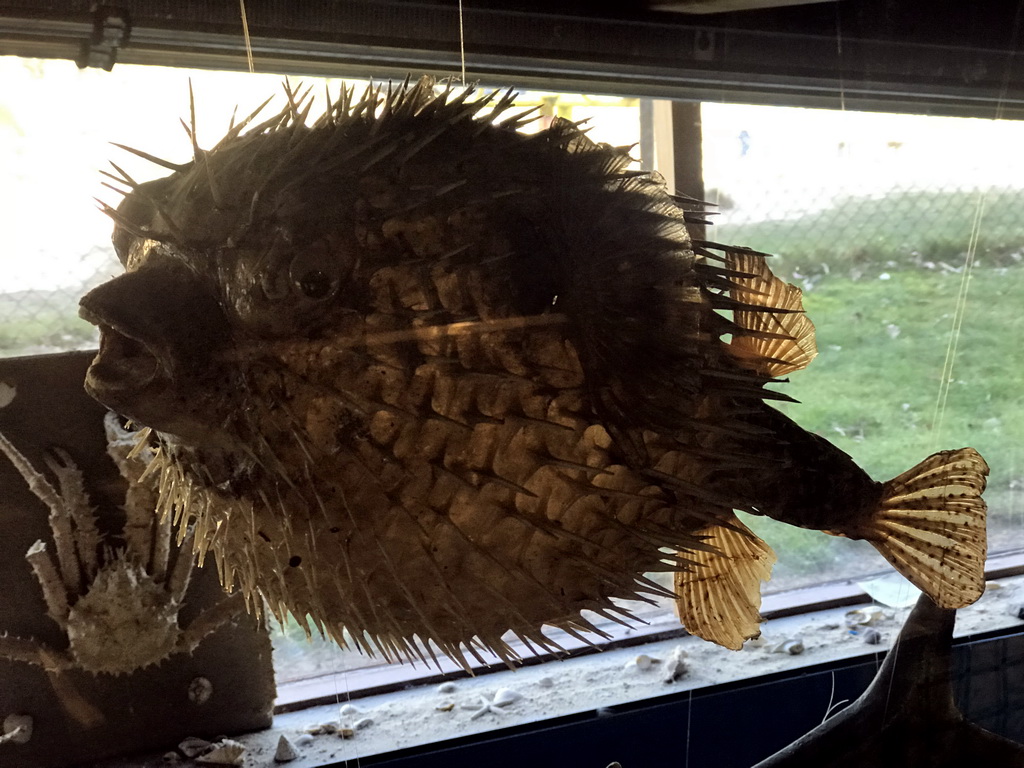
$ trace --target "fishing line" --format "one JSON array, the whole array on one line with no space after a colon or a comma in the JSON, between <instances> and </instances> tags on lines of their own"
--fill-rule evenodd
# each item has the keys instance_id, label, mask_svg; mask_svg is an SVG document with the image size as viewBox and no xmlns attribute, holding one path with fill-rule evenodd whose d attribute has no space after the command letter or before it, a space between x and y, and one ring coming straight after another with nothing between
<instances>
[{"instance_id":1,"label":"fishing line","mask_svg":"<svg viewBox=\"0 0 1024 768\"><path fill-rule=\"evenodd\" d=\"M845 87L843 69L843 55L841 26L840 3L835 3L835 19L837 50L837 73L839 89L840 111L846 112L845 97Z\"/></svg>"},{"instance_id":2,"label":"fishing line","mask_svg":"<svg viewBox=\"0 0 1024 768\"><path fill-rule=\"evenodd\" d=\"M462 85L466 85L466 60L465 47L464 24L463 0L459 0L458 5L459 28L460 48L461 74Z\"/></svg>"},{"instance_id":3,"label":"fishing line","mask_svg":"<svg viewBox=\"0 0 1024 768\"><path fill-rule=\"evenodd\" d=\"M966 314L968 287L972 274L984 211L987 193L983 190L979 190L974 212L969 240L949 336L940 382L939 391L932 420L933 450L939 450L942 438L942 433L950 389L953 381L953 371L964 318Z\"/></svg>"},{"instance_id":4,"label":"fishing line","mask_svg":"<svg viewBox=\"0 0 1024 768\"><path fill-rule=\"evenodd\" d=\"M832 669L831 676L831 688L828 706L822 720L822 724L825 723L835 709L849 702L849 699L844 699L838 702L834 702L835 690L835 671Z\"/></svg>"},{"instance_id":5,"label":"fishing line","mask_svg":"<svg viewBox=\"0 0 1024 768\"><path fill-rule=\"evenodd\" d=\"M686 747L685 751L684 768L689 768L690 743L691 733L692 703L693 689L691 688L689 692L688 700L687 713Z\"/></svg>"},{"instance_id":6,"label":"fishing line","mask_svg":"<svg viewBox=\"0 0 1024 768\"><path fill-rule=\"evenodd\" d=\"M933 448L938 449L947 408L947 403L962 325L966 311L966 302L969 284L973 270L982 221L987 200L987 190L979 190L977 198L963 271L940 383L940 388L932 422L933 436ZM1013 23L1007 59L998 97L994 119L1001 120L1005 112L1005 103L1020 30L1021 14L1024 9L1024 1L1018 3Z\"/></svg>"}]
</instances>

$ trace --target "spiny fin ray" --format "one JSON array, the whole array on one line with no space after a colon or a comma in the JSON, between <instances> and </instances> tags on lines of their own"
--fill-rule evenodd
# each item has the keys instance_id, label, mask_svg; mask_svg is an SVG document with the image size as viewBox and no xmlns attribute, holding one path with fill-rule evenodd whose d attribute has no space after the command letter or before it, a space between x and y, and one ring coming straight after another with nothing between
<instances>
[{"instance_id":1,"label":"spiny fin ray","mask_svg":"<svg viewBox=\"0 0 1024 768\"><path fill-rule=\"evenodd\" d=\"M735 273L746 274L750 277L734 276L732 281L738 286L730 292L733 300L745 305L760 305L772 311L750 311L742 308L735 311L735 323L743 329L757 335L742 334L734 337L730 345L730 350L741 364L765 376L776 378L806 367L817 354L814 325L802 310L802 290L776 277L767 266L763 255L744 250L732 250L728 252L727 265ZM778 334L775 338L764 337L765 333Z\"/></svg>"},{"instance_id":2,"label":"spiny fin ray","mask_svg":"<svg viewBox=\"0 0 1024 768\"><path fill-rule=\"evenodd\" d=\"M733 519L728 526L712 525L700 532L708 537L708 543L717 547L718 552L696 551L687 552L687 556L699 563L692 571L675 573L676 609L681 622L690 633L733 650L740 649L744 641L759 636L760 583L769 579L776 556L769 546L737 519Z\"/></svg>"}]
</instances>

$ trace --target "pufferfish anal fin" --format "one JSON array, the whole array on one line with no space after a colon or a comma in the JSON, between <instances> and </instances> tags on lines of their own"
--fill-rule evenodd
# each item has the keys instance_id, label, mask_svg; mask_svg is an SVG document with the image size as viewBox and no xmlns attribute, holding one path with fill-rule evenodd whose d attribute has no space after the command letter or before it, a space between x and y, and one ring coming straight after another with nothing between
<instances>
[{"instance_id":1,"label":"pufferfish anal fin","mask_svg":"<svg viewBox=\"0 0 1024 768\"><path fill-rule=\"evenodd\" d=\"M739 650L745 640L757 637L760 633L761 582L769 580L776 557L770 547L734 517L727 525L713 525L699 532L718 552L688 551L685 556L697 563L692 570L675 574L676 609L681 623L692 634L730 649Z\"/></svg>"},{"instance_id":2,"label":"pufferfish anal fin","mask_svg":"<svg viewBox=\"0 0 1024 768\"><path fill-rule=\"evenodd\" d=\"M817 354L814 325L803 311L801 290L775 276L767 266L763 255L748 251L736 250L727 253L727 265L731 270L753 276L749 277L734 277L732 281L736 287L730 291L731 298L740 304L777 309L778 312L735 309L734 323L752 334L733 337L729 348L740 364L768 377L776 378L806 367Z\"/></svg>"},{"instance_id":3,"label":"pufferfish anal fin","mask_svg":"<svg viewBox=\"0 0 1024 768\"><path fill-rule=\"evenodd\" d=\"M943 451L932 455L915 467L884 484L882 503L860 532L900 573L930 597L941 608L957 609L973 603L984 591L984 569L987 547L986 524L986 503L981 497L989 469L983 458L972 447L953 451Z\"/></svg>"}]
</instances>

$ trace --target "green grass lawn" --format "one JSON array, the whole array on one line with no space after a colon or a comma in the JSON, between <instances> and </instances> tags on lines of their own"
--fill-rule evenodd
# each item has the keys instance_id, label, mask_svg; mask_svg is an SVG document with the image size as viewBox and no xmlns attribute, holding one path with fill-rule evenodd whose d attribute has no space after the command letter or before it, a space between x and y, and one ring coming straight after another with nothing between
<instances>
[{"instance_id":1,"label":"green grass lawn","mask_svg":"<svg viewBox=\"0 0 1024 768\"><path fill-rule=\"evenodd\" d=\"M938 271L895 271L888 280L837 277L825 280L805 296L805 308L816 326L819 356L805 371L794 373L784 389L802 402L785 409L803 425L823 435L850 453L868 470L879 475L893 475L907 468L907 459L941 448L970 444L996 459L1019 447L1024 433L1024 361L1021 354L1024 314L1019 311L1024 294L1024 267L975 269L970 282L945 411L936 423L935 413L961 276ZM992 487L1006 487L1013 478L1012 462L993 464Z\"/></svg>"}]
</instances>

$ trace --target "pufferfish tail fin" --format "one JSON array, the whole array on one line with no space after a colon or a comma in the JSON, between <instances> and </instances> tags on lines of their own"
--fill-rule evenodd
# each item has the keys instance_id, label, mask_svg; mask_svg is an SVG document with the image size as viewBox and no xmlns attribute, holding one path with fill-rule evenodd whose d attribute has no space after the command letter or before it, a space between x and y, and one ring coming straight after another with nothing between
<instances>
[{"instance_id":1,"label":"pufferfish tail fin","mask_svg":"<svg viewBox=\"0 0 1024 768\"><path fill-rule=\"evenodd\" d=\"M984 568L987 546L985 501L981 498L989 468L978 452L970 447L954 451L943 451L932 455L915 467L884 484L882 503L862 532L867 540L906 578L931 597L940 608L957 609L973 603L984 591Z\"/></svg>"},{"instance_id":2,"label":"pufferfish tail fin","mask_svg":"<svg viewBox=\"0 0 1024 768\"><path fill-rule=\"evenodd\" d=\"M814 325L803 311L801 290L775 276L767 266L764 256L753 251L734 250L727 252L727 267L749 277L733 277L730 297L740 305L755 309L734 309L734 323L749 333L735 335L730 344L730 351L740 364L762 375L776 378L806 367L817 354Z\"/></svg>"},{"instance_id":3,"label":"pufferfish tail fin","mask_svg":"<svg viewBox=\"0 0 1024 768\"><path fill-rule=\"evenodd\" d=\"M699 533L719 551L686 551L686 558L696 562L693 570L675 573L676 610L681 623L692 634L730 649L739 650L745 640L757 637L760 633L760 582L769 580L776 557L770 547L734 516L727 524L710 526Z\"/></svg>"}]
</instances>

